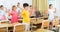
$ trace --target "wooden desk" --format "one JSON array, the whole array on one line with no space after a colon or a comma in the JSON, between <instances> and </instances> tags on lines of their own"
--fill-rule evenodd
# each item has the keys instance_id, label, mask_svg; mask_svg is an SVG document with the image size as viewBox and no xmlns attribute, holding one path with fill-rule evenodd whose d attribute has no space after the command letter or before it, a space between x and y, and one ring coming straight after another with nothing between
<instances>
[{"instance_id":1,"label":"wooden desk","mask_svg":"<svg viewBox=\"0 0 60 32\"><path fill-rule=\"evenodd\" d=\"M0 28L7 27L14 27L15 24L0 24Z\"/></svg>"},{"instance_id":2,"label":"wooden desk","mask_svg":"<svg viewBox=\"0 0 60 32\"><path fill-rule=\"evenodd\" d=\"M0 27L1 29L6 27L7 31L8 32L8 28L13 27L15 26L13 25L19 24L24 25L20 23L16 23L14 24L0 24Z\"/></svg>"},{"instance_id":3,"label":"wooden desk","mask_svg":"<svg viewBox=\"0 0 60 32\"><path fill-rule=\"evenodd\" d=\"M31 18L30 21L32 24L38 24L42 23L42 19L39 18L38 17L36 22L36 18Z\"/></svg>"},{"instance_id":4,"label":"wooden desk","mask_svg":"<svg viewBox=\"0 0 60 32\"><path fill-rule=\"evenodd\" d=\"M6 32L7 31L7 27L2 27L4 28L0 28L0 32Z\"/></svg>"},{"instance_id":5,"label":"wooden desk","mask_svg":"<svg viewBox=\"0 0 60 32\"><path fill-rule=\"evenodd\" d=\"M9 20L1 20L0 22L1 24L5 23L9 23Z\"/></svg>"},{"instance_id":6,"label":"wooden desk","mask_svg":"<svg viewBox=\"0 0 60 32\"><path fill-rule=\"evenodd\" d=\"M53 31L52 31L44 29L37 29L36 32L55 32Z\"/></svg>"},{"instance_id":7,"label":"wooden desk","mask_svg":"<svg viewBox=\"0 0 60 32\"><path fill-rule=\"evenodd\" d=\"M41 22L37 21L36 23L36 18L30 18L30 23L38 24L43 22ZM17 20L22 21L24 19L19 19ZM39 17L38 19L40 20Z\"/></svg>"}]
</instances>

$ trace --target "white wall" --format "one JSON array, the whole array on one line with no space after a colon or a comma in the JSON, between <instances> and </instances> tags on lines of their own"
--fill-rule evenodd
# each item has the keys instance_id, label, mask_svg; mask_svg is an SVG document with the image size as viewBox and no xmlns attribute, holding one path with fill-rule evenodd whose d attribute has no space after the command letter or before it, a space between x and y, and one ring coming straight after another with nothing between
<instances>
[{"instance_id":1,"label":"white wall","mask_svg":"<svg viewBox=\"0 0 60 32\"><path fill-rule=\"evenodd\" d=\"M55 6L57 10L57 14L55 15L60 16L60 0L55 0Z\"/></svg>"},{"instance_id":2,"label":"white wall","mask_svg":"<svg viewBox=\"0 0 60 32\"><path fill-rule=\"evenodd\" d=\"M56 16L60 16L60 0L49 0L48 3L49 4L53 4L53 5L56 9Z\"/></svg>"},{"instance_id":3,"label":"white wall","mask_svg":"<svg viewBox=\"0 0 60 32\"><path fill-rule=\"evenodd\" d=\"M9 9L11 9L11 6L14 5L16 5L19 1L20 3L22 8L23 3L29 3L27 4L32 5L32 0L0 0L0 5L3 5Z\"/></svg>"}]
</instances>

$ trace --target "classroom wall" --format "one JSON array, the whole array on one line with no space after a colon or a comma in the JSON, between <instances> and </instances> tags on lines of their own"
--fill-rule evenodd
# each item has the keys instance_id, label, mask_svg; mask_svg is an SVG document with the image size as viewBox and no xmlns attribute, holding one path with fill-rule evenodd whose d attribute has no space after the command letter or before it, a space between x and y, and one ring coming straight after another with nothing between
<instances>
[{"instance_id":1,"label":"classroom wall","mask_svg":"<svg viewBox=\"0 0 60 32\"><path fill-rule=\"evenodd\" d=\"M32 5L32 0L0 0L0 5L3 5L10 9L12 5L16 5L19 1L20 3L22 8L23 3L29 3L27 4Z\"/></svg>"},{"instance_id":2,"label":"classroom wall","mask_svg":"<svg viewBox=\"0 0 60 32\"><path fill-rule=\"evenodd\" d=\"M32 4L33 8L35 8L37 4L37 0L32 0Z\"/></svg>"},{"instance_id":3,"label":"classroom wall","mask_svg":"<svg viewBox=\"0 0 60 32\"><path fill-rule=\"evenodd\" d=\"M32 0L33 6L34 8L37 7L40 9L38 10L47 10L47 6L48 2L47 4L48 0Z\"/></svg>"},{"instance_id":4,"label":"classroom wall","mask_svg":"<svg viewBox=\"0 0 60 32\"><path fill-rule=\"evenodd\" d=\"M41 11L47 10L47 0L39 0L39 10L43 10Z\"/></svg>"},{"instance_id":5,"label":"classroom wall","mask_svg":"<svg viewBox=\"0 0 60 32\"><path fill-rule=\"evenodd\" d=\"M33 8L38 7L39 11L44 14L47 14L48 4L48 0L32 0L32 2Z\"/></svg>"},{"instance_id":6,"label":"classroom wall","mask_svg":"<svg viewBox=\"0 0 60 32\"><path fill-rule=\"evenodd\" d=\"M59 16L60 16L60 0L55 0L55 6L57 10L57 11L56 15Z\"/></svg>"}]
</instances>

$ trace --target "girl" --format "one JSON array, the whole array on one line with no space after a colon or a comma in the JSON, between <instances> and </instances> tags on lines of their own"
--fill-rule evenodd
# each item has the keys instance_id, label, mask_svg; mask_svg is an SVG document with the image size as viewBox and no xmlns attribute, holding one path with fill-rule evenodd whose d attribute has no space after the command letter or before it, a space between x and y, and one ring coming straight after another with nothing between
<instances>
[{"instance_id":1,"label":"girl","mask_svg":"<svg viewBox=\"0 0 60 32\"><path fill-rule=\"evenodd\" d=\"M35 11L32 7L32 5L30 5L30 17L33 18L35 17Z\"/></svg>"},{"instance_id":2,"label":"girl","mask_svg":"<svg viewBox=\"0 0 60 32\"><path fill-rule=\"evenodd\" d=\"M11 21L13 22L11 23L15 23L18 22L18 13L16 11L16 6L14 6L16 5L12 6L12 12L10 13L12 17Z\"/></svg>"},{"instance_id":3,"label":"girl","mask_svg":"<svg viewBox=\"0 0 60 32\"><path fill-rule=\"evenodd\" d=\"M49 6L48 13L49 15L48 20L50 20L49 29L52 30L52 24L53 26L52 22L54 19L54 15L55 17L54 13L55 15L56 11L53 7L51 3Z\"/></svg>"},{"instance_id":4,"label":"girl","mask_svg":"<svg viewBox=\"0 0 60 32\"><path fill-rule=\"evenodd\" d=\"M2 4L0 7L0 20L6 20L7 19L6 16L6 12L4 10L4 6Z\"/></svg>"},{"instance_id":5,"label":"girl","mask_svg":"<svg viewBox=\"0 0 60 32\"><path fill-rule=\"evenodd\" d=\"M53 15L57 12L56 11L53 7L51 3L49 6L48 12L49 16L48 18L50 21L54 20L54 16L56 15Z\"/></svg>"}]
</instances>

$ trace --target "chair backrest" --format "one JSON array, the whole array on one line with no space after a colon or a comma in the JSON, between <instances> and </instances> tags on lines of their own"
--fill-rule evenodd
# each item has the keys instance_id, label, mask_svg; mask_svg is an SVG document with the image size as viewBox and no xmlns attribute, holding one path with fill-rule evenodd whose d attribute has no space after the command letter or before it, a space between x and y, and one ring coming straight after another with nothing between
<instances>
[{"instance_id":1,"label":"chair backrest","mask_svg":"<svg viewBox=\"0 0 60 32\"><path fill-rule=\"evenodd\" d=\"M43 24L43 29L45 27L49 27L49 21L48 20L44 20L42 24Z\"/></svg>"},{"instance_id":2,"label":"chair backrest","mask_svg":"<svg viewBox=\"0 0 60 32\"><path fill-rule=\"evenodd\" d=\"M8 26L5 24L0 24L0 32L8 32L8 28L7 30Z\"/></svg>"},{"instance_id":3,"label":"chair backrest","mask_svg":"<svg viewBox=\"0 0 60 32\"><path fill-rule=\"evenodd\" d=\"M54 27L55 26L59 25L59 20L54 20L53 23Z\"/></svg>"},{"instance_id":4,"label":"chair backrest","mask_svg":"<svg viewBox=\"0 0 60 32\"><path fill-rule=\"evenodd\" d=\"M42 23L43 19L38 19L37 23L38 21L38 23Z\"/></svg>"},{"instance_id":5,"label":"chair backrest","mask_svg":"<svg viewBox=\"0 0 60 32\"><path fill-rule=\"evenodd\" d=\"M24 32L25 26L22 24L17 24L14 26L14 30L12 31L17 32Z\"/></svg>"},{"instance_id":6,"label":"chair backrest","mask_svg":"<svg viewBox=\"0 0 60 32\"><path fill-rule=\"evenodd\" d=\"M31 18L30 21L30 23L32 23L36 21L36 18Z\"/></svg>"},{"instance_id":7,"label":"chair backrest","mask_svg":"<svg viewBox=\"0 0 60 32\"><path fill-rule=\"evenodd\" d=\"M0 32L7 32L7 28L5 26L4 28L0 28Z\"/></svg>"}]
</instances>

